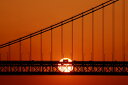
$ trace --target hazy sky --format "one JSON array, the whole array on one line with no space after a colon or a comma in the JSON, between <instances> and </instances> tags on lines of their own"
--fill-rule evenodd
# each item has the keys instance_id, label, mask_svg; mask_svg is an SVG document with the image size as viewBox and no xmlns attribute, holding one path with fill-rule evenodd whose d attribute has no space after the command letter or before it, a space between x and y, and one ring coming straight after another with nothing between
<instances>
[{"instance_id":1,"label":"hazy sky","mask_svg":"<svg viewBox=\"0 0 128 85\"><path fill-rule=\"evenodd\" d=\"M25 35L36 31L39 30L56 23L60 21L68 18L81 12L91 8L100 4L106 1L107 0L44 0L1 0L0 3L0 42L1 44L14 39L21 37ZM115 4L115 29L116 27L115 36L115 56L116 56L115 60L122 60L122 7L122 0L121 0ZM94 60L102 60L102 10L98 10L100 11L95 12L94 19L94 37L95 35L94 44L94 56L95 54ZM105 29L105 52L106 60L111 60L112 58L112 9L112 5L111 5L105 8L105 25L104 23ZM84 18L84 47L83 45L84 51L84 56L86 60L90 60L91 52L91 39L92 19L91 14L85 17ZM79 20L74 21L74 40L73 44L74 48L73 47L74 53L74 60L81 60L81 48L82 50L81 41L81 19L77 19ZM64 48L64 57L68 57L70 58L72 53L71 36L71 23L69 23L63 26L64 30L64 40L63 44ZM59 60L61 55L61 43L60 39L61 37L60 28L56 28L58 29L53 30L53 54L54 60ZM50 32L47 32L43 34L43 56L45 60L48 60L51 52L50 51ZM37 37L32 38L32 54L33 60L39 60L40 58L40 36L35 36ZM29 54L29 40L25 40L22 44L22 55L25 61L26 59L27 61ZM11 52L12 60L15 59L15 60L19 59L19 50L19 44L16 44L11 47ZM128 33L127 24L126 27L126 52L128 49L128 38L127 40ZM4 48L4 55L3 53L2 58L6 58L8 53L8 48ZM127 10L128 6L126 1L126 25L128 19L127 14Z\"/></svg>"},{"instance_id":2,"label":"hazy sky","mask_svg":"<svg viewBox=\"0 0 128 85\"><path fill-rule=\"evenodd\" d=\"M91 8L108 0L0 0L0 44L10 41L23 36L24 35L31 33L46 27L52 24L54 24L60 21L70 17L76 14ZM66 85L72 85L72 84L76 85L80 84L87 85L124 85L128 83L128 77L126 76L67 76L44 76L40 75L42 76L0 76L0 85L38 85L59 85L57 84ZM111 33L112 23L112 13L111 6L110 6L106 8L105 9L105 50L106 60L111 60L111 37L112 31ZM122 54L121 49L121 42L122 12L122 0L120 0L120 1L116 3L116 23L115 21L116 27L116 45L116 56L117 56L115 60L120 60L122 59L121 54ZM101 44L102 18L102 13L101 15L102 10L95 12L95 60L102 60L101 51L102 53ZM84 40L85 45L84 43L85 56L86 60L90 60L91 50L91 15L88 15L88 16L84 18L84 31L85 35ZM81 21L80 19L74 22L74 59L77 60L81 60ZM64 26L64 40L65 38L64 45L64 49L65 57L71 57L71 35L70 37L71 31L71 23L70 23ZM54 37L53 45L54 43L53 50L53 56L57 56L53 59L55 60L59 60L61 55L60 52L60 30L58 27L54 32L53 34L55 38ZM43 46L44 44L43 51L45 60L49 60L48 59L50 55L50 32L46 32L48 33L43 34ZM40 58L40 50L39 52L40 45L39 36L38 36L34 38L33 37L32 44L33 42L32 52L32 56L34 60L39 60ZM22 49L22 55L25 61L29 55L29 40L27 40L22 43L23 48ZM18 60L20 58L16 57L19 56L18 51L19 47L18 49L19 44L14 45L11 49L13 49L11 52L12 60L14 59ZM5 60L8 52L6 50L9 48L4 48L2 52L2 59ZM126 15L126 35L127 37L128 35L128 30L127 23L128 18ZM126 37L126 51L128 51L128 38ZM127 9L128 8L128 1L126 0L126 7ZM128 14L128 10L126 9L126 14L127 16Z\"/></svg>"}]
</instances>

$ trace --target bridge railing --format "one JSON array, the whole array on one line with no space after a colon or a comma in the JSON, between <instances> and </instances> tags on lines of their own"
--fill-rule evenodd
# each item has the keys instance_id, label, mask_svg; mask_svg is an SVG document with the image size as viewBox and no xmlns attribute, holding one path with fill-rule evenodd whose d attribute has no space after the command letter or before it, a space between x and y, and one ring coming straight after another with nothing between
<instances>
[{"instance_id":1,"label":"bridge railing","mask_svg":"<svg viewBox=\"0 0 128 85\"><path fill-rule=\"evenodd\" d=\"M0 74L37 74L35 73L40 74L45 74L49 73L54 74L64 74L67 72L60 72L58 68L58 63L60 62L56 61L14 61L16 62L12 61L8 61L10 62L5 61L1 61L0 64ZM87 74L100 74L104 75L108 74L113 75L119 75L117 74L123 75L127 75L128 73L128 62L112 62L108 61L104 62L98 61L74 61L72 62L73 70L68 74L82 74L80 73Z\"/></svg>"}]
</instances>

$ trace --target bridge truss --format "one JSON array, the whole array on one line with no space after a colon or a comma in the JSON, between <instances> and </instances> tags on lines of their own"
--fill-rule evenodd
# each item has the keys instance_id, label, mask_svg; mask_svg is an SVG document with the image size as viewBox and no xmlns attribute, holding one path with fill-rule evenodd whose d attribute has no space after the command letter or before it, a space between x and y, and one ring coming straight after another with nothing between
<instances>
[{"instance_id":1,"label":"bridge truss","mask_svg":"<svg viewBox=\"0 0 128 85\"><path fill-rule=\"evenodd\" d=\"M31 74L35 75L40 74L49 75L53 75L57 74L55 75L62 74L60 75L70 74L79 75L77 74L85 75L83 74L88 75L128 75L128 62L116 62L104 61L106 62L98 61L74 61L72 62L73 68L74 69L70 72L60 72L58 68L58 64L61 62L55 61L1 61L0 64L0 74L3 75L21 75L25 74L29 75Z\"/></svg>"}]
</instances>

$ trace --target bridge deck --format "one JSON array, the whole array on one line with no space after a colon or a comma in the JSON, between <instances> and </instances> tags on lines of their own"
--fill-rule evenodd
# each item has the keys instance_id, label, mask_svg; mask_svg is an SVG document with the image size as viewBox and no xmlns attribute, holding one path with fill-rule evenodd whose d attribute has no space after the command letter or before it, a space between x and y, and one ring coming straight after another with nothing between
<instances>
[{"instance_id":1,"label":"bridge deck","mask_svg":"<svg viewBox=\"0 0 128 85\"><path fill-rule=\"evenodd\" d=\"M73 75L128 75L128 62L119 61L121 62L113 61L115 62L107 61L104 62L100 61L73 61L72 63L73 67L73 71L72 71L68 73L60 72L58 68L58 63L60 62L56 61L0 61L0 75L24 75L22 74L27 75L70 75L68 74Z\"/></svg>"}]
</instances>

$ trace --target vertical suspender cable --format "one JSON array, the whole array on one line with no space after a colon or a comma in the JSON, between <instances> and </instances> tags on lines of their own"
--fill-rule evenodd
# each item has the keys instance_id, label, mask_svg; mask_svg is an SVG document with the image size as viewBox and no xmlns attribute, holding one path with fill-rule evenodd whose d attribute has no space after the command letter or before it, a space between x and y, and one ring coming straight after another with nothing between
<instances>
[{"instance_id":1,"label":"vertical suspender cable","mask_svg":"<svg viewBox=\"0 0 128 85\"><path fill-rule=\"evenodd\" d=\"M0 54L0 62L1 60L1 52Z\"/></svg>"},{"instance_id":2,"label":"vertical suspender cable","mask_svg":"<svg viewBox=\"0 0 128 85\"><path fill-rule=\"evenodd\" d=\"M61 30L61 58L65 57L64 56L63 51L63 25L62 23Z\"/></svg>"},{"instance_id":3,"label":"vertical suspender cable","mask_svg":"<svg viewBox=\"0 0 128 85\"><path fill-rule=\"evenodd\" d=\"M1 60L1 55L2 57L1 52L1 48L0 51L0 62Z\"/></svg>"},{"instance_id":4,"label":"vertical suspender cable","mask_svg":"<svg viewBox=\"0 0 128 85\"><path fill-rule=\"evenodd\" d=\"M123 10L122 19L123 19L122 24L122 51L123 61L125 61L125 0L123 0L123 5L122 9L123 7L122 12Z\"/></svg>"},{"instance_id":5,"label":"vertical suspender cable","mask_svg":"<svg viewBox=\"0 0 128 85\"><path fill-rule=\"evenodd\" d=\"M51 28L51 52L50 61L54 60L53 59L52 56L53 58L53 46L52 48L53 44L53 30ZM51 65L50 70L51 72L53 69Z\"/></svg>"},{"instance_id":6,"label":"vertical suspender cable","mask_svg":"<svg viewBox=\"0 0 128 85\"><path fill-rule=\"evenodd\" d=\"M40 51L41 55L40 53L41 61L43 61L43 57L42 48L42 32L40 35Z\"/></svg>"},{"instance_id":7,"label":"vertical suspender cable","mask_svg":"<svg viewBox=\"0 0 128 85\"><path fill-rule=\"evenodd\" d=\"M84 61L84 46L83 48L84 44L84 21L83 12L82 14L82 61Z\"/></svg>"},{"instance_id":8,"label":"vertical suspender cable","mask_svg":"<svg viewBox=\"0 0 128 85\"><path fill-rule=\"evenodd\" d=\"M0 62L2 59L2 53L0 48Z\"/></svg>"},{"instance_id":9,"label":"vertical suspender cable","mask_svg":"<svg viewBox=\"0 0 128 85\"><path fill-rule=\"evenodd\" d=\"M8 49L8 53L7 60L9 61L11 58L11 52L10 52L11 50L11 46L9 44Z\"/></svg>"},{"instance_id":10,"label":"vertical suspender cable","mask_svg":"<svg viewBox=\"0 0 128 85\"><path fill-rule=\"evenodd\" d=\"M51 31L51 54L50 59L52 62L52 51L53 47L52 49L52 42L53 44L52 40L53 36L52 38L52 28Z\"/></svg>"},{"instance_id":11,"label":"vertical suspender cable","mask_svg":"<svg viewBox=\"0 0 128 85\"><path fill-rule=\"evenodd\" d=\"M72 58L71 58L73 61L73 19L72 22Z\"/></svg>"},{"instance_id":12,"label":"vertical suspender cable","mask_svg":"<svg viewBox=\"0 0 128 85\"><path fill-rule=\"evenodd\" d=\"M21 40L19 43L19 57L20 61L22 61L22 57L21 50Z\"/></svg>"},{"instance_id":13,"label":"vertical suspender cable","mask_svg":"<svg viewBox=\"0 0 128 85\"><path fill-rule=\"evenodd\" d=\"M104 48L104 6L102 9L102 55L103 61L105 61Z\"/></svg>"},{"instance_id":14,"label":"vertical suspender cable","mask_svg":"<svg viewBox=\"0 0 128 85\"><path fill-rule=\"evenodd\" d=\"M115 53L115 4L113 2L112 9L112 61L114 61Z\"/></svg>"},{"instance_id":15,"label":"vertical suspender cable","mask_svg":"<svg viewBox=\"0 0 128 85\"><path fill-rule=\"evenodd\" d=\"M30 39L30 54L29 59L31 62L32 58L31 52L32 54L31 50L32 52L32 47L31 43L32 45L31 40L31 36Z\"/></svg>"},{"instance_id":16,"label":"vertical suspender cable","mask_svg":"<svg viewBox=\"0 0 128 85\"><path fill-rule=\"evenodd\" d=\"M91 61L95 60L94 59L94 12L92 10L92 50Z\"/></svg>"}]
</instances>

